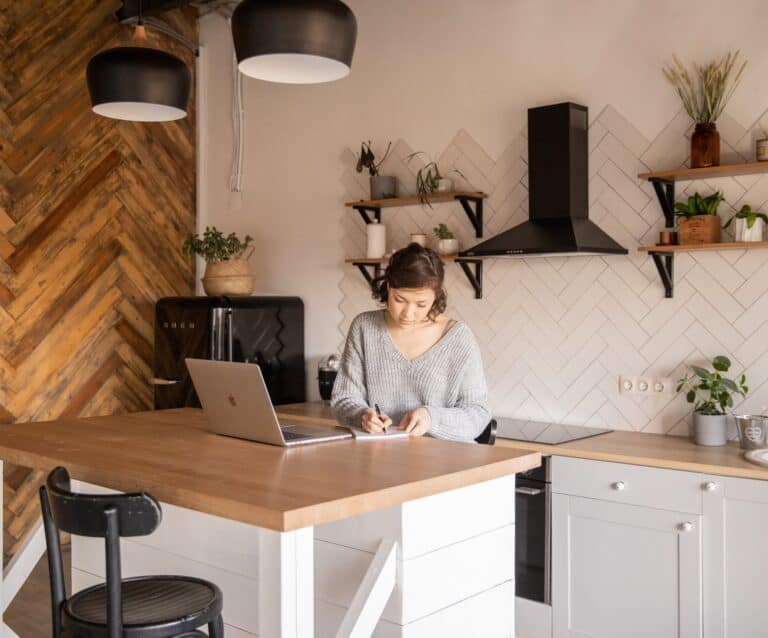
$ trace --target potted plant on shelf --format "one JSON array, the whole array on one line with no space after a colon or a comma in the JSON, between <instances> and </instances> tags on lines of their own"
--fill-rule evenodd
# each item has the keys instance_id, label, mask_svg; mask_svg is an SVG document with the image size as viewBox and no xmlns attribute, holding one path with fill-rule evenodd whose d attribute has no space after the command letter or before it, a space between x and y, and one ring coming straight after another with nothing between
<instances>
[{"instance_id":1,"label":"potted plant on shelf","mask_svg":"<svg viewBox=\"0 0 768 638\"><path fill-rule=\"evenodd\" d=\"M690 366L693 373L691 376L687 375L678 381L677 392L686 391L686 400L694 405L694 439L697 444L712 446L725 445L727 438L726 410L733 407L733 395L746 396L748 389L745 374L741 375L738 381L723 377L721 373L728 372L732 363L726 356L716 356L712 362L713 372L697 366Z\"/></svg>"},{"instance_id":2,"label":"potted plant on shelf","mask_svg":"<svg viewBox=\"0 0 768 638\"><path fill-rule=\"evenodd\" d=\"M254 280L248 260L254 249L251 245L252 237L248 235L241 241L234 232L225 237L216 227L206 227L202 239L190 233L182 246L185 254L199 255L207 262L204 276L201 280L206 294L210 296L228 295L233 296L244 296L253 293Z\"/></svg>"},{"instance_id":3,"label":"potted plant on shelf","mask_svg":"<svg viewBox=\"0 0 768 638\"><path fill-rule=\"evenodd\" d=\"M356 166L356 172L361 173L364 168L368 170L370 177L369 181L370 185L370 196L372 200L395 198L397 195L397 186L396 177L392 176L383 176L379 174L379 169L388 156L393 143L389 142L384 155L380 161L376 162L375 155L372 148L372 142L361 142L361 149Z\"/></svg>"},{"instance_id":4,"label":"potted plant on shelf","mask_svg":"<svg viewBox=\"0 0 768 638\"><path fill-rule=\"evenodd\" d=\"M437 246L437 252L442 255L450 255L458 253L459 247L458 241L445 223L441 223L433 229L433 231L438 239Z\"/></svg>"},{"instance_id":5,"label":"potted plant on shelf","mask_svg":"<svg viewBox=\"0 0 768 638\"><path fill-rule=\"evenodd\" d=\"M416 176L416 181L417 193L419 201L422 205L428 205L431 209L431 204L429 201L429 196L436 192L450 192L453 188L453 184L452 180L444 176L441 172L436 161L430 161L418 170ZM406 157L409 163L415 157L423 154L423 152L415 152ZM464 175L459 170L454 168L448 173L455 173L464 179L466 179Z\"/></svg>"},{"instance_id":6,"label":"potted plant on shelf","mask_svg":"<svg viewBox=\"0 0 768 638\"><path fill-rule=\"evenodd\" d=\"M678 242L683 245L716 243L720 242L722 222L717 212L719 205L725 199L719 191L703 198L698 192L688 198L687 202L676 202L675 211L678 218Z\"/></svg>"},{"instance_id":7,"label":"potted plant on shelf","mask_svg":"<svg viewBox=\"0 0 768 638\"><path fill-rule=\"evenodd\" d=\"M730 218L723 228L728 228L735 220L734 229L735 242L759 242L763 240L763 233L766 223L768 223L768 217L764 213L753 211L749 205L744 205L739 212Z\"/></svg>"},{"instance_id":8,"label":"potted plant on shelf","mask_svg":"<svg viewBox=\"0 0 768 638\"><path fill-rule=\"evenodd\" d=\"M673 64L663 69L664 75L675 88L687 113L696 124L691 139L690 168L699 168L720 165L719 134L716 128L716 122L739 83L746 65L745 60L734 74L739 51L728 54L720 60L701 66L694 64L693 78L677 57L673 55Z\"/></svg>"}]
</instances>

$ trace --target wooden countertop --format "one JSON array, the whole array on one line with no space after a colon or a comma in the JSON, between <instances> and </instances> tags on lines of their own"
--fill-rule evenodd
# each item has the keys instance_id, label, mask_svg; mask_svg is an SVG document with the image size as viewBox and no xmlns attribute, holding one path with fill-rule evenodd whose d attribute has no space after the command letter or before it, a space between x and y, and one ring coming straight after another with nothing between
<instances>
[{"instance_id":1,"label":"wooden countertop","mask_svg":"<svg viewBox=\"0 0 768 638\"><path fill-rule=\"evenodd\" d=\"M622 431L608 433L560 445L549 445L497 438L495 447L531 450L547 454L640 465L752 479L768 480L768 467L761 467L745 460L743 453L736 442L720 447L698 446L685 437ZM333 423L333 416L329 406L321 402L278 406L278 413L284 418L299 421L310 419L316 422Z\"/></svg>"},{"instance_id":2,"label":"wooden countertop","mask_svg":"<svg viewBox=\"0 0 768 638\"><path fill-rule=\"evenodd\" d=\"M540 454L529 451L462 444L417 437L379 442L346 440L297 447L288 449L215 435L206 431L203 411L189 408L122 415L0 426L0 458L11 463L47 470L59 465L67 467L72 477L120 491L146 491L164 502L284 532L336 520L526 470L540 465Z\"/></svg>"}]
</instances>

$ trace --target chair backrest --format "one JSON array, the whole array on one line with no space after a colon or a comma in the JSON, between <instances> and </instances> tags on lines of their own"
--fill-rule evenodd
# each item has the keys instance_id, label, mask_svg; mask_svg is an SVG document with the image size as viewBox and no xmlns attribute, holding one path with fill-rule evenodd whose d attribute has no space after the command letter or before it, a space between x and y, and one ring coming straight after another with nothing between
<instances>
[{"instance_id":1,"label":"chair backrest","mask_svg":"<svg viewBox=\"0 0 768 638\"><path fill-rule=\"evenodd\" d=\"M71 489L70 476L65 468L57 467L48 476L46 484L53 520L57 528L76 535L94 537L105 537L107 532L107 518L104 512L113 508L117 513L119 537L145 536L152 533L160 524L162 517L160 505L153 497L145 493L111 494L87 494L73 493Z\"/></svg>"},{"instance_id":2,"label":"chair backrest","mask_svg":"<svg viewBox=\"0 0 768 638\"><path fill-rule=\"evenodd\" d=\"M148 535L158 527L162 517L160 505L153 497L145 493L115 494L100 495L72 493L69 473L64 467L58 467L49 474L45 486L40 487L40 499L47 547L51 593L53 633L54 638L61 637L61 609L66 599L59 531L63 530L75 535L105 538L107 601L107 625L109 638L121 638L123 633L122 614L122 584L119 538L123 537Z\"/></svg>"},{"instance_id":3,"label":"chair backrest","mask_svg":"<svg viewBox=\"0 0 768 638\"><path fill-rule=\"evenodd\" d=\"M475 442L480 444L493 445L495 444L496 437L497 423L495 419L492 419L488 424L481 434L476 437Z\"/></svg>"}]
</instances>

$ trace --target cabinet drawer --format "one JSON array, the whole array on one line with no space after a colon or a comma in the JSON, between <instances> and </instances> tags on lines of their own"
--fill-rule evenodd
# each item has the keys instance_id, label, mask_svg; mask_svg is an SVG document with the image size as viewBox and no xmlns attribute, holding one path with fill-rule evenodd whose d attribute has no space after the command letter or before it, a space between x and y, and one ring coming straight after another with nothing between
<instances>
[{"instance_id":1,"label":"cabinet drawer","mask_svg":"<svg viewBox=\"0 0 768 638\"><path fill-rule=\"evenodd\" d=\"M696 473L566 457L553 456L552 461L552 492L674 511L700 514L702 510L702 476Z\"/></svg>"}]
</instances>

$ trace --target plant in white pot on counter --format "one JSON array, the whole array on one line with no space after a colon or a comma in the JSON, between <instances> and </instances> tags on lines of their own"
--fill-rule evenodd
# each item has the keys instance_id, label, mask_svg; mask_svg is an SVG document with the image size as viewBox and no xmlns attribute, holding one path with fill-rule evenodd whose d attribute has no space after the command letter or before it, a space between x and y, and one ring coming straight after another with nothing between
<instances>
[{"instance_id":1,"label":"plant in white pot on counter","mask_svg":"<svg viewBox=\"0 0 768 638\"><path fill-rule=\"evenodd\" d=\"M725 224L724 228L728 228L734 221L734 237L736 242L759 242L763 241L764 228L768 222L768 217L764 213L753 211L749 205L745 205Z\"/></svg>"},{"instance_id":2,"label":"plant in white pot on counter","mask_svg":"<svg viewBox=\"0 0 768 638\"><path fill-rule=\"evenodd\" d=\"M694 405L694 434L695 442L700 445L717 446L727 444L727 435L726 411L733 406L733 395L746 396L748 390L745 374L741 375L737 382L720 374L728 372L732 363L726 356L716 356L712 362L713 371L691 365L692 375L687 375L678 381L677 392L685 391L687 401Z\"/></svg>"},{"instance_id":3,"label":"plant in white pot on counter","mask_svg":"<svg viewBox=\"0 0 768 638\"><path fill-rule=\"evenodd\" d=\"M184 243L183 249L186 254L201 256L207 263L202 283L206 294L210 296L226 295L235 296L244 296L253 293L254 280L248 259L255 249L250 245L253 240L248 234L241 241L234 232L225 237L216 227L206 227L202 239L190 233Z\"/></svg>"},{"instance_id":4,"label":"plant in white pot on counter","mask_svg":"<svg viewBox=\"0 0 768 638\"><path fill-rule=\"evenodd\" d=\"M435 234L438 239L437 246L437 252L442 255L450 255L458 253L459 247L458 241L445 223L441 223L433 229Z\"/></svg>"},{"instance_id":5,"label":"plant in white pot on counter","mask_svg":"<svg viewBox=\"0 0 768 638\"><path fill-rule=\"evenodd\" d=\"M379 174L379 169L388 156L391 149L392 143L388 143L387 148L381 160L377 162L372 147L371 141L361 143L361 148L356 167L356 172L361 173L364 168L368 170L370 177L370 196L372 200L396 198L397 194L397 184L396 177L392 176L384 176Z\"/></svg>"}]
</instances>

